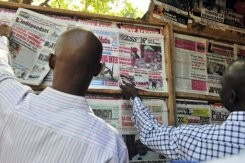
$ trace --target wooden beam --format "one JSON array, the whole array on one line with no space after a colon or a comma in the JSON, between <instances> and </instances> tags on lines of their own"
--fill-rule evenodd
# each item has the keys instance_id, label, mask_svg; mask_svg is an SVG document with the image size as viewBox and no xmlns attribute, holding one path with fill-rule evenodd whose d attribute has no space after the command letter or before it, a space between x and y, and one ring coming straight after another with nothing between
<instances>
[{"instance_id":1,"label":"wooden beam","mask_svg":"<svg viewBox=\"0 0 245 163\"><path fill-rule=\"evenodd\" d=\"M204 95L198 94L188 93L176 92L176 98L186 99L201 100L205 100L211 102L221 102L219 97L218 96L214 96Z\"/></svg>"},{"instance_id":2,"label":"wooden beam","mask_svg":"<svg viewBox=\"0 0 245 163\"><path fill-rule=\"evenodd\" d=\"M172 126L176 125L176 103L175 94L174 75L174 70L173 66L174 64L173 57L174 59L173 52L173 38L174 40L172 25L166 25L163 30L164 38L165 42L165 54L166 62L165 60L166 66L166 72L168 87L168 94L169 94L167 102L168 110L168 119L169 125L173 125Z\"/></svg>"},{"instance_id":3,"label":"wooden beam","mask_svg":"<svg viewBox=\"0 0 245 163\"><path fill-rule=\"evenodd\" d=\"M29 5L25 4L16 3L4 2L0 1L0 7L5 8L17 10L19 8L23 8L35 11L39 13L46 14L51 14L63 16L68 16L74 18L89 19L96 20L100 20L116 22L123 23L138 24L152 26L161 26L162 28L163 24L161 23L149 23L149 22L138 19L133 19L121 17L112 16L106 15L102 15L84 12L67 10L63 9L59 9L46 7Z\"/></svg>"},{"instance_id":4,"label":"wooden beam","mask_svg":"<svg viewBox=\"0 0 245 163\"><path fill-rule=\"evenodd\" d=\"M104 95L119 96L123 95L121 90L117 90L103 89L89 89L87 92L87 94L99 94ZM139 92L138 92L140 96L146 97L159 98L168 98L168 93L158 92L151 92L147 91L139 90ZM31 86L32 89L36 91L41 91L45 89L47 87L42 85L40 86Z\"/></svg>"}]
</instances>

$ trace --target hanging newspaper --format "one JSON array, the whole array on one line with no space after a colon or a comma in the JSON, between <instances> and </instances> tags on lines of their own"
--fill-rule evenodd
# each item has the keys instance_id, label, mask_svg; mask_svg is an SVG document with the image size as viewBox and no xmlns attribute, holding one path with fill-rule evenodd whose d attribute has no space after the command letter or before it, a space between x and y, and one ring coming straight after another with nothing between
<instances>
[{"instance_id":1,"label":"hanging newspaper","mask_svg":"<svg viewBox=\"0 0 245 163\"><path fill-rule=\"evenodd\" d=\"M183 0L182 1L174 0L154 0L154 6L153 13L153 17L165 21L163 22L168 22L180 27L185 28L187 28L188 22L188 5L187 1Z\"/></svg>"},{"instance_id":2,"label":"hanging newspaper","mask_svg":"<svg viewBox=\"0 0 245 163\"><path fill-rule=\"evenodd\" d=\"M238 32L245 33L245 1L239 0L226 0L226 11L225 20L225 24L227 24L227 25L226 29L229 30L237 31Z\"/></svg>"},{"instance_id":3,"label":"hanging newspaper","mask_svg":"<svg viewBox=\"0 0 245 163\"><path fill-rule=\"evenodd\" d=\"M234 59L234 46L232 45L221 43L217 42L209 41L208 45L207 62L208 83L208 91L209 95L218 96L221 88L221 79L225 71L225 69Z\"/></svg>"},{"instance_id":4,"label":"hanging newspaper","mask_svg":"<svg viewBox=\"0 0 245 163\"><path fill-rule=\"evenodd\" d=\"M214 104L210 106L211 110L211 124L221 124L226 120L230 113L223 105L219 104L220 105L216 104Z\"/></svg>"},{"instance_id":5,"label":"hanging newspaper","mask_svg":"<svg viewBox=\"0 0 245 163\"><path fill-rule=\"evenodd\" d=\"M85 29L89 30L95 34L101 42L103 47L102 57L101 62L103 65L103 67L100 73L100 74L93 78L92 82L90 84L89 88L92 89L119 89L118 81L119 71L119 59L118 55L119 47L119 42L118 33L117 29L109 28L97 27L89 26L77 23L77 26Z\"/></svg>"},{"instance_id":6,"label":"hanging newspaper","mask_svg":"<svg viewBox=\"0 0 245 163\"><path fill-rule=\"evenodd\" d=\"M3 8L0 8L0 24L7 24L7 25L11 24L11 23L14 19L16 11L15 10L11 10Z\"/></svg>"},{"instance_id":7,"label":"hanging newspaper","mask_svg":"<svg viewBox=\"0 0 245 163\"><path fill-rule=\"evenodd\" d=\"M191 17L194 18L194 21L204 25L206 25L212 28L216 29L225 30L225 26L226 27L224 23L225 17L225 8L226 4L225 0L220 1L216 1L198 0L194 0L194 4L193 9L191 12Z\"/></svg>"},{"instance_id":8,"label":"hanging newspaper","mask_svg":"<svg viewBox=\"0 0 245 163\"><path fill-rule=\"evenodd\" d=\"M12 64L14 72L16 76L20 82L32 85L39 85L43 80L45 76L46 76L50 69L48 65L48 60L49 56L53 51L56 40L60 34L66 30L67 26L58 23L51 18L45 16L25 9L19 8L16 13L14 21L12 22L13 32L11 39L10 50L13 60L13 64Z\"/></svg>"},{"instance_id":9,"label":"hanging newspaper","mask_svg":"<svg viewBox=\"0 0 245 163\"><path fill-rule=\"evenodd\" d=\"M84 19L79 19L78 18L77 23L80 24L88 26L96 27L111 28L117 28L116 23L111 22L107 21L92 20Z\"/></svg>"},{"instance_id":10,"label":"hanging newspaper","mask_svg":"<svg viewBox=\"0 0 245 163\"><path fill-rule=\"evenodd\" d=\"M120 109L120 118L119 116L120 127L119 129L120 133L130 135L135 135L137 133L137 129L135 128L134 123L132 120L133 112L133 107L132 102L131 102L128 100L121 100Z\"/></svg>"},{"instance_id":11,"label":"hanging newspaper","mask_svg":"<svg viewBox=\"0 0 245 163\"><path fill-rule=\"evenodd\" d=\"M194 3L193 8L190 15L194 20L194 21L210 27L213 28L221 30L231 30L243 33L245 33L245 26L244 22L245 18L245 3L244 1L236 0L221 0L217 1L199 0L194 0L193 5Z\"/></svg>"},{"instance_id":12,"label":"hanging newspaper","mask_svg":"<svg viewBox=\"0 0 245 163\"><path fill-rule=\"evenodd\" d=\"M142 89L147 91L160 92L167 92L167 86L165 68L164 41L164 37L160 34L147 34L126 32L121 30L119 34L119 58L120 70L119 68L120 79L123 84L128 82L134 84L137 88Z\"/></svg>"},{"instance_id":13,"label":"hanging newspaper","mask_svg":"<svg viewBox=\"0 0 245 163\"><path fill-rule=\"evenodd\" d=\"M176 91L190 93L207 94L207 78L206 57L206 39L205 39L194 37L178 34L174 34L175 42L175 56L174 60L176 80Z\"/></svg>"},{"instance_id":14,"label":"hanging newspaper","mask_svg":"<svg viewBox=\"0 0 245 163\"><path fill-rule=\"evenodd\" d=\"M91 108L96 116L97 116L104 120L109 124L117 129L119 128L119 113L120 99L112 98L92 97L88 97L87 100L88 103Z\"/></svg>"},{"instance_id":15,"label":"hanging newspaper","mask_svg":"<svg viewBox=\"0 0 245 163\"><path fill-rule=\"evenodd\" d=\"M134 135L138 133L137 129L135 128L134 123L132 120L133 112L133 108L132 103L128 100L121 100L120 111L119 116L120 114L119 121L120 125L119 129L120 133L130 135ZM153 112L154 116L159 123L167 125L168 123L168 115L166 103L164 100L154 99L143 99L143 104L150 109L151 112Z\"/></svg>"},{"instance_id":16,"label":"hanging newspaper","mask_svg":"<svg viewBox=\"0 0 245 163\"><path fill-rule=\"evenodd\" d=\"M235 44L235 49L236 57L239 58L245 58L245 46Z\"/></svg>"},{"instance_id":17,"label":"hanging newspaper","mask_svg":"<svg viewBox=\"0 0 245 163\"><path fill-rule=\"evenodd\" d=\"M190 125L197 125L210 124L210 107L207 102L201 101L182 100L178 100L176 105L177 109L177 125L187 124Z\"/></svg>"},{"instance_id":18,"label":"hanging newspaper","mask_svg":"<svg viewBox=\"0 0 245 163\"><path fill-rule=\"evenodd\" d=\"M148 26L140 25L132 25L124 24L120 24L118 25L119 29L125 30L129 32L142 33L156 34L160 34L161 33L161 29L158 27L159 28L155 27L150 27L147 25Z\"/></svg>"}]
</instances>

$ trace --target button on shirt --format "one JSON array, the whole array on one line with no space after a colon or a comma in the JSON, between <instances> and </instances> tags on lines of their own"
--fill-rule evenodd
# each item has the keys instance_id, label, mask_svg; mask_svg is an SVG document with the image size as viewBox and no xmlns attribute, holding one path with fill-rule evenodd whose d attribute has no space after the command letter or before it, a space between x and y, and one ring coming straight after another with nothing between
<instances>
[{"instance_id":1,"label":"button on shirt","mask_svg":"<svg viewBox=\"0 0 245 163\"><path fill-rule=\"evenodd\" d=\"M0 37L0 163L46 163L97 163L108 162L112 163L123 162L128 162L128 153L124 142L121 136L116 130L101 119L95 116L93 112L87 103L85 98L64 93L48 87L38 95L33 94L30 88L19 83L16 79L11 68L8 64L8 40L4 37Z\"/></svg>"},{"instance_id":2,"label":"button on shirt","mask_svg":"<svg viewBox=\"0 0 245 163\"><path fill-rule=\"evenodd\" d=\"M200 161L205 160L210 160L214 158L224 157L225 156L239 153L241 149L245 149L245 112L232 112L229 116L225 122L220 125L182 125L178 127L172 127L164 125L160 125L156 120L151 113L148 108L143 105L139 97L134 97L134 109L133 118L134 122L140 133L140 139L142 143L146 145L152 149L165 155L172 159L181 160L196 160Z\"/></svg>"}]
</instances>

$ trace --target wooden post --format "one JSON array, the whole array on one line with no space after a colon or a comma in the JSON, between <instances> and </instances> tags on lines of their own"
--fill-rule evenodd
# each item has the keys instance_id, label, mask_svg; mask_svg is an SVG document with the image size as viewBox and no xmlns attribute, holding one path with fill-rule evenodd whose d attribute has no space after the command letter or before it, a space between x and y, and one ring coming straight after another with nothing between
<instances>
[{"instance_id":1,"label":"wooden post","mask_svg":"<svg viewBox=\"0 0 245 163\"><path fill-rule=\"evenodd\" d=\"M174 44L173 43L174 39L173 32L173 26L168 24L164 27L163 31L165 43L166 68L166 72L168 87L168 95L169 95L167 100L169 123L169 125L173 126L176 125L176 97L175 93L174 74L174 61L173 48Z\"/></svg>"}]
</instances>

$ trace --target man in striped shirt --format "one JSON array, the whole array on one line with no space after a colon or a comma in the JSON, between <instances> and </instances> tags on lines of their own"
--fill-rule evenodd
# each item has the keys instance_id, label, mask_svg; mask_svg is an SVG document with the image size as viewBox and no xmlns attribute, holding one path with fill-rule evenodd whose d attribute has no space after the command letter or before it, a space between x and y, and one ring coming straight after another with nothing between
<instances>
[{"instance_id":1,"label":"man in striped shirt","mask_svg":"<svg viewBox=\"0 0 245 163\"><path fill-rule=\"evenodd\" d=\"M165 125L160 125L153 116L149 109L142 104L141 100L138 96L137 91L131 84L127 84L121 87L126 95L132 97L134 101L133 119L140 133L140 138L141 142L150 148L172 159L181 160L203 161L239 153L243 149L245 149L245 59L241 59L232 63L227 69L222 80L222 88L220 94L221 100L224 105L231 113L225 122L220 125L182 125L178 127L167 126Z\"/></svg>"},{"instance_id":2,"label":"man in striped shirt","mask_svg":"<svg viewBox=\"0 0 245 163\"><path fill-rule=\"evenodd\" d=\"M50 58L50 66L54 71L54 75L53 86L47 88L38 95L33 94L31 88L23 85L17 81L12 69L9 65L9 60L8 37L11 33L11 28L5 25L0 25L0 32L1 35L0 40L0 163L32 163L36 162L41 163L101 163L103 162L118 163L128 162L128 153L124 142L120 134L112 127L99 118L95 116L84 97L93 76L95 76L100 72L101 66L100 61L102 53L102 45L95 35L91 32L76 28L62 34L57 41L55 51Z\"/></svg>"}]
</instances>

